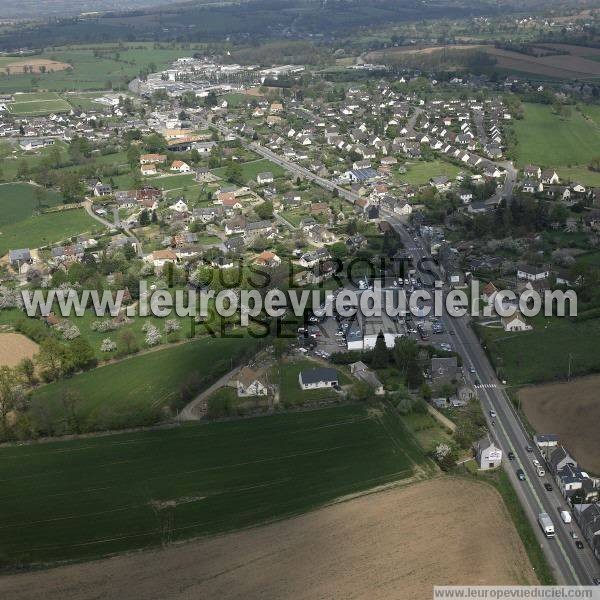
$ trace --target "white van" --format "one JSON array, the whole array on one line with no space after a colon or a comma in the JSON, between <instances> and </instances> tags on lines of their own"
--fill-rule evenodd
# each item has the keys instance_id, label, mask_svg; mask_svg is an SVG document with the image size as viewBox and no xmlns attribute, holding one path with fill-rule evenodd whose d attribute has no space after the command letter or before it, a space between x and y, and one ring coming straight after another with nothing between
<instances>
[{"instance_id":1,"label":"white van","mask_svg":"<svg viewBox=\"0 0 600 600\"><path fill-rule=\"evenodd\" d=\"M565 510L561 510L560 513L561 518L565 524L567 524L572 522L572 517L569 511Z\"/></svg>"}]
</instances>

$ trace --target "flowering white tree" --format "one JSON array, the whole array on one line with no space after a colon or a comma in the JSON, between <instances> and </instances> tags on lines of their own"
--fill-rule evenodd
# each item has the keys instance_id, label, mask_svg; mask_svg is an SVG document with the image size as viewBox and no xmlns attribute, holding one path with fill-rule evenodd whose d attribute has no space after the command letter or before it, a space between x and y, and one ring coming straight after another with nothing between
<instances>
[{"instance_id":1,"label":"flowering white tree","mask_svg":"<svg viewBox=\"0 0 600 600\"><path fill-rule=\"evenodd\" d=\"M117 347L116 343L109 338L107 338L102 341L100 348L101 352L109 352L113 351L117 349Z\"/></svg>"},{"instance_id":2,"label":"flowering white tree","mask_svg":"<svg viewBox=\"0 0 600 600\"><path fill-rule=\"evenodd\" d=\"M70 326L63 328L63 336L65 340L72 340L80 336L80 331L78 327L74 325L70 325Z\"/></svg>"},{"instance_id":3,"label":"flowering white tree","mask_svg":"<svg viewBox=\"0 0 600 600\"><path fill-rule=\"evenodd\" d=\"M166 320L164 325L165 333L169 334L169 333L180 330L180 322L175 319L169 319L167 320Z\"/></svg>"},{"instance_id":4,"label":"flowering white tree","mask_svg":"<svg viewBox=\"0 0 600 600\"><path fill-rule=\"evenodd\" d=\"M145 341L148 346L154 346L160 343L162 339L160 331L153 325L146 326L146 334Z\"/></svg>"},{"instance_id":5,"label":"flowering white tree","mask_svg":"<svg viewBox=\"0 0 600 600\"><path fill-rule=\"evenodd\" d=\"M444 443L441 443L436 446L434 453L435 457L438 462L442 462L451 454L451 449L449 445Z\"/></svg>"}]
</instances>

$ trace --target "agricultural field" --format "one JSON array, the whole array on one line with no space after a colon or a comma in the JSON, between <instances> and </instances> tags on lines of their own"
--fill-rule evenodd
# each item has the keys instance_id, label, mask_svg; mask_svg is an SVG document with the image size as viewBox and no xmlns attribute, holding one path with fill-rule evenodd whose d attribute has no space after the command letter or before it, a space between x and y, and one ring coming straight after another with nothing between
<instances>
[{"instance_id":1,"label":"agricultural field","mask_svg":"<svg viewBox=\"0 0 600 600\"><path fill-rule=\"evenodd\" d=\"M598 127L591 127L589 123L580 112L573 110L571 116L567 118L562 118L552 112L552 108L548 105L534 104L524 104L524 118L514 122L514 128L518 141L515 151L517 162L520 166L531 163L555 167L574 165L581 165L585 169L591 158L600 154L600 132Z\"/></svg>"},{"instance_id":2,"label":"agricultural field","mask_svg":"<svg viewBox=\"0 0 600 600\"><path fill-rule=\"evenodd\" d=\"M0 449L0 476L3 492L0 502L0 564L7 568L95 558L119 552L170 544L184 539L234 530L301 513L366 489L409 478L423 480L436 472L436 468L419 450L392 409L384 406L355 405L244 420L180 427ZM417 506L417 502L393 502L399 506ZM448 502L446 495L428 494L424 497L439 497ZM413 522L405 519L391 519L390 523ZM167 369L162 370L164 379L169 377ZM109 378L102 379L105 388Z\"/></svg>"},{"instance_id":3,"label":"agricultural field","mask_svg":"<svg viewBox=\"0 0 600 600\"><path fill-rule=\"evenodd\" d=\"M251 337L227 338L204 338L141 354L38 388L32 395L32 411L42 406L44 411L50 415L60 413L62 399L67 395L74 397L77 403L77 419L83 432L101 429L117 429L132 426L153 424L162 419L169 407L178 406L182 387L193 383L198 388L206 387L226 373L240 361L252 355L259 343ZM111 337L108 333L102 337Z\"/></svg>"},{"instance_id":4,"label":"agricultural field","mask_svg":"<svg viewBox=\"0 0 600 600\"><path fill-rule=\"evenodd\" d=\"M336 502L310 513L260 527L169 548L83 565L71 565L48 571L5 576L3 580L7 593L17 600L32 600L42 595L49 600L83 600L90 589L101 589L113 597L168 598L185 583L189 597L210 598L222 596L225 589L230 597L253 598L260 589L262 598L360 598L372 596L376 586L379 600L398 599L398 581L402 581L403 597L419 600L431 597L433 583L490 585L537 584L537 579L500 496L492 487L478 482L454 478L439 478ZM432 529L438 532L445 551L432 558L430 536ZM481 500L481 508L474 514L469 509L473 496ZM273 577L272 553L277 555L277 577ZM490 539L494 539L495 549L493 555L485 550Z\"/></svg>"},{"instance_id":5,"label":"agricultural field","mask_svg":"<svg viewBox=\"0 0 600 600\"><path fill-rule=\"evenodd\" d=\"M0 68L6 76L14 75L51 73L59 71L63 71L72 67L69 64L47 59L33 57L30 59L16 59L12 56L7 58L0 58Z\"/></svg>"},{"instance_id":6,"label":"agricultural field","mask_svg":"<svg viewBox=\"0 0 600 600\"><path fill-rule=\"evenodd\" d=\"M15 62L14 58L0 58L0 92L29 91L40 89L55 91L82 91L89 90L126 89L127 83L138 75L140 71L153 67L157 69L164 68L177 58L194 51L194 47L183 49L174 45L162 48L155 48L153 43L137 43L129 45L119 45L99 44L91 46L71 46L56 48L38 55L36 59L47 59L67 64L72 67L65 70L35 74L5 74L6 63ZM35 58L28 58L29 64Z\"/></svg>"},{"instance_id":7,"label":"agricultural field","mask_svg":"<svg viewBox=\"0 0 600 600\"><path fill-rule=\"evenodd\" d=\"M407 165L407 172L403 174L398 174L397 178L401 181L410 185L422 185L428 183L431 178L444 175L453 180L461 171L459 167L453 164L440 160L435 160L430 162L421 161Z\"/></svg>"},{"instance_id":8,"label":"agricultural field","mask_svg":"<svg viewBox=\"0 0 600 600\"><path fill-rule=\"evenodd\" d=\"M72 109L71 105L58 94L54 92L47 92L45 93L19 93L14 95L13 102L7 105L8 111L15 116L41 116L48 115L52 113L67 113Z\"/></svg>"},{"instance_id":9,"label":"agricultural field","mask_svg":"<svg viewBox=\"0 0 600 600\"><path fill-rule=\"evenodd\" d=\"M4 366L13 367L17 366L24 358L33 358L38 351L38 345L21 334L13 333L0 333L0 367Z\"/></svg>"},{"instance_id":10,"label":"agricultural field","mask_svg":"<svg viewBox=\"0 0 600 600\"><path fill-rule=\"evenodd\" d=\"M577 378L569 382L540 385L522 388L517 394L529 422L538 433L556 433L561 441L583 467L595 475L600 475L600 438L598 434L598 423L600 423L600 404L598 397L599 375Z\"/></svg>"},{"instance_id":11,"label":"agricultural field","mask_svg":"<svg viewBox=\"0 0 600 600\"><path fill-rule=\"evenodd\" d=\"M580 322L575 322L566 317L546 318L542 315L527 321L534 327L533 331L509 333L500 328L492 328L477 326L494 365L502 370L503 377L511 385L519 385L562 380L566 380L569 370L569 354L572 354L571 369L572 375L579 375L600 370L600 355L597 350L597 339L600 334L600 319L593 319Z\"/></svg>"}]
</instances>

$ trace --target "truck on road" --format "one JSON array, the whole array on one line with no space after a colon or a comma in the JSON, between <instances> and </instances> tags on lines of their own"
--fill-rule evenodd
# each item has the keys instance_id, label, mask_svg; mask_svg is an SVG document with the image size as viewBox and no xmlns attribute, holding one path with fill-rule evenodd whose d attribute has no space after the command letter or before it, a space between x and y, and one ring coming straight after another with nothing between
<instances>
[{"instance_id":1,"label":"truck on road","mask_svg":"<svg viewBox=\"0 0 600 600\"><path fill-rule=\"evenodd\" d=\"M552 538L555 536L555 532L554 525L551 519L547 513L543 512L538 514L538 522L542 530L547 538Z\"/></svg>"}]
</instances>

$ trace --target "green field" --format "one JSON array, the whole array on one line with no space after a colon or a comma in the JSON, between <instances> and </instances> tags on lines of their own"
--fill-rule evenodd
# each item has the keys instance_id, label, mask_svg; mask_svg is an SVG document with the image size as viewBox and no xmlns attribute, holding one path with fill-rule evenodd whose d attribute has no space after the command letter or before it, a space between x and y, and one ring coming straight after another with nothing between
<instances>
[{"instance_id":1,"label":"green field","mask_svg":"<svg viewBox=\"0 0 600 600\"><path fill-rule=\"evenodd\" d=\"M111 45L95 44L91 46L74 46L57 48L40 54L35 57L60 61L72 65L72 69L37 75L23 74L0 77L0 92L29 91L39 89L62 91L105 90L112 88L126 89L127 83L138 75L140 71L155 66L158 70L167 67L174 59L194 52L194 48L188 47L184 49L179 47L155 48L153 43L139 43L128 45ZM0 70L7 62L15 62L14 58L0 59Z\"/></svg>"},{"instance_id":2,"label":"green field","mask_svg":"<svg viewBox=\"0 0 600 600\"><path fill-rule=\"evenodd\" d=\"M93 230L97 224L83 209L74 209L44 214L34 214L37 209L37 200L35 196L35 188L28 184L7 184L0 187L0 256L6 254L10 249L23 248L37 248L61 241L81 233ZM60 203L62 199L59 195L53 192L46 192L43 198L42 208L56 205Z\"/></svg>"},{"instance_id":3,"label":"green field","mask_svg":"<svg viewBox=\"0 0 600 600\"><path fill-rule=\"evenodd\" d=\"M597 340L600 335L600 318L577 323L567 318L555 318L547 319L542 316L527 321L534 326L533 331L527 332L508 333L501 329L479 328L494 364L502 369L503 375L510 385L518 385L563 379L567 378L569 367L569 354L571 354L571 375L575 375L600 371L600 354L597 349Z\"/></svg>"},{"instance_id":4,"label":"green field","mask_svg":"<svg viewBox=\"0 0 600 600\"><path fill-rule=\"evenodd\" d=\"M520 166L530 163L556 167L571 165L587 165L592 157L600 154L600 130L588 121L578 112L574 110L569 118L563 119L553 113L551 107L547 105L525 103L523 107L524 111L524 119L514 121L514 127L518 142L515 150L517 162Z\"/></svg>"},{"instance_id":5,"label":"green field","mask_svg":"<svg viewBox=\"0 0 600 600\"><path fill-rule=\"evenodd\" d=\"M279 166L266 159L260 159L247 162L241 164L242 174L244 181L251 180L255 180L258 173L267 172L271 172L275 178L285 174L285 170ZM226 167L222 167L211 170L212 173L222 178L225 178Z\"/></svg>"},{"instance_id":6,"label":"green field","mask_svg":"<svg viewBox=\"0 0 600 600\"><path fill-rule=\"evenodd\" d=\"M57 193L52 191L45 191L41 200L41 206L38 207L38 198L36 195L36 187L25 183L12 183L0 185L0 228L23 220L38 212L38 208L45 209L62 204L63 200L61 196Z\"/></svg>"},{"instance_id":7,"label":"green field","mask_svg":"<svg viewBox=\"0 0 600 600\"><path fill-rule=\"evenodd\" d=\"M0 564L8 568L26 565L95 558L117 552L157 546L178 540L236 529L304 512L342 496L415 475L425 477L436 469L423 455L392 409L358 405L205 425L193 425L176 428L0 449L0 530Z\"/></svg>"},{"instance_id":8,"label":"green field","mask_svg":"<svg viewBox=\"0 0 600 600\"><path fill-rule=\"evenodd\" d=\"M420 162L409 164L406 174L399 174L397 177L403 182L413 185L422 185L428 183L431 178L444 175L453 180L462 170L455 165L441 160L435 160L430 162Z\"/></svg>"},{"instance_id":9,"label":"green field","mask_svg":"<svg viewBox=\"0 0 600 600\"><path fill-rule=\"evenodd\" d=\"M182 386L194 377L202 388L227 372L240 361L253 355L257 347L257 341L249 337L231 339L206 337L201 339L136 356L44 386L34 391L31 401L34 409L41 406L51 414L56 415L62 410L61 402L67 393L77 397L77 417L81 431L122 428L137 425L152 424L164 418L166 408L179 400ZM107 333L104 337L115 337Z\"/></svg>"}]
</instances>

